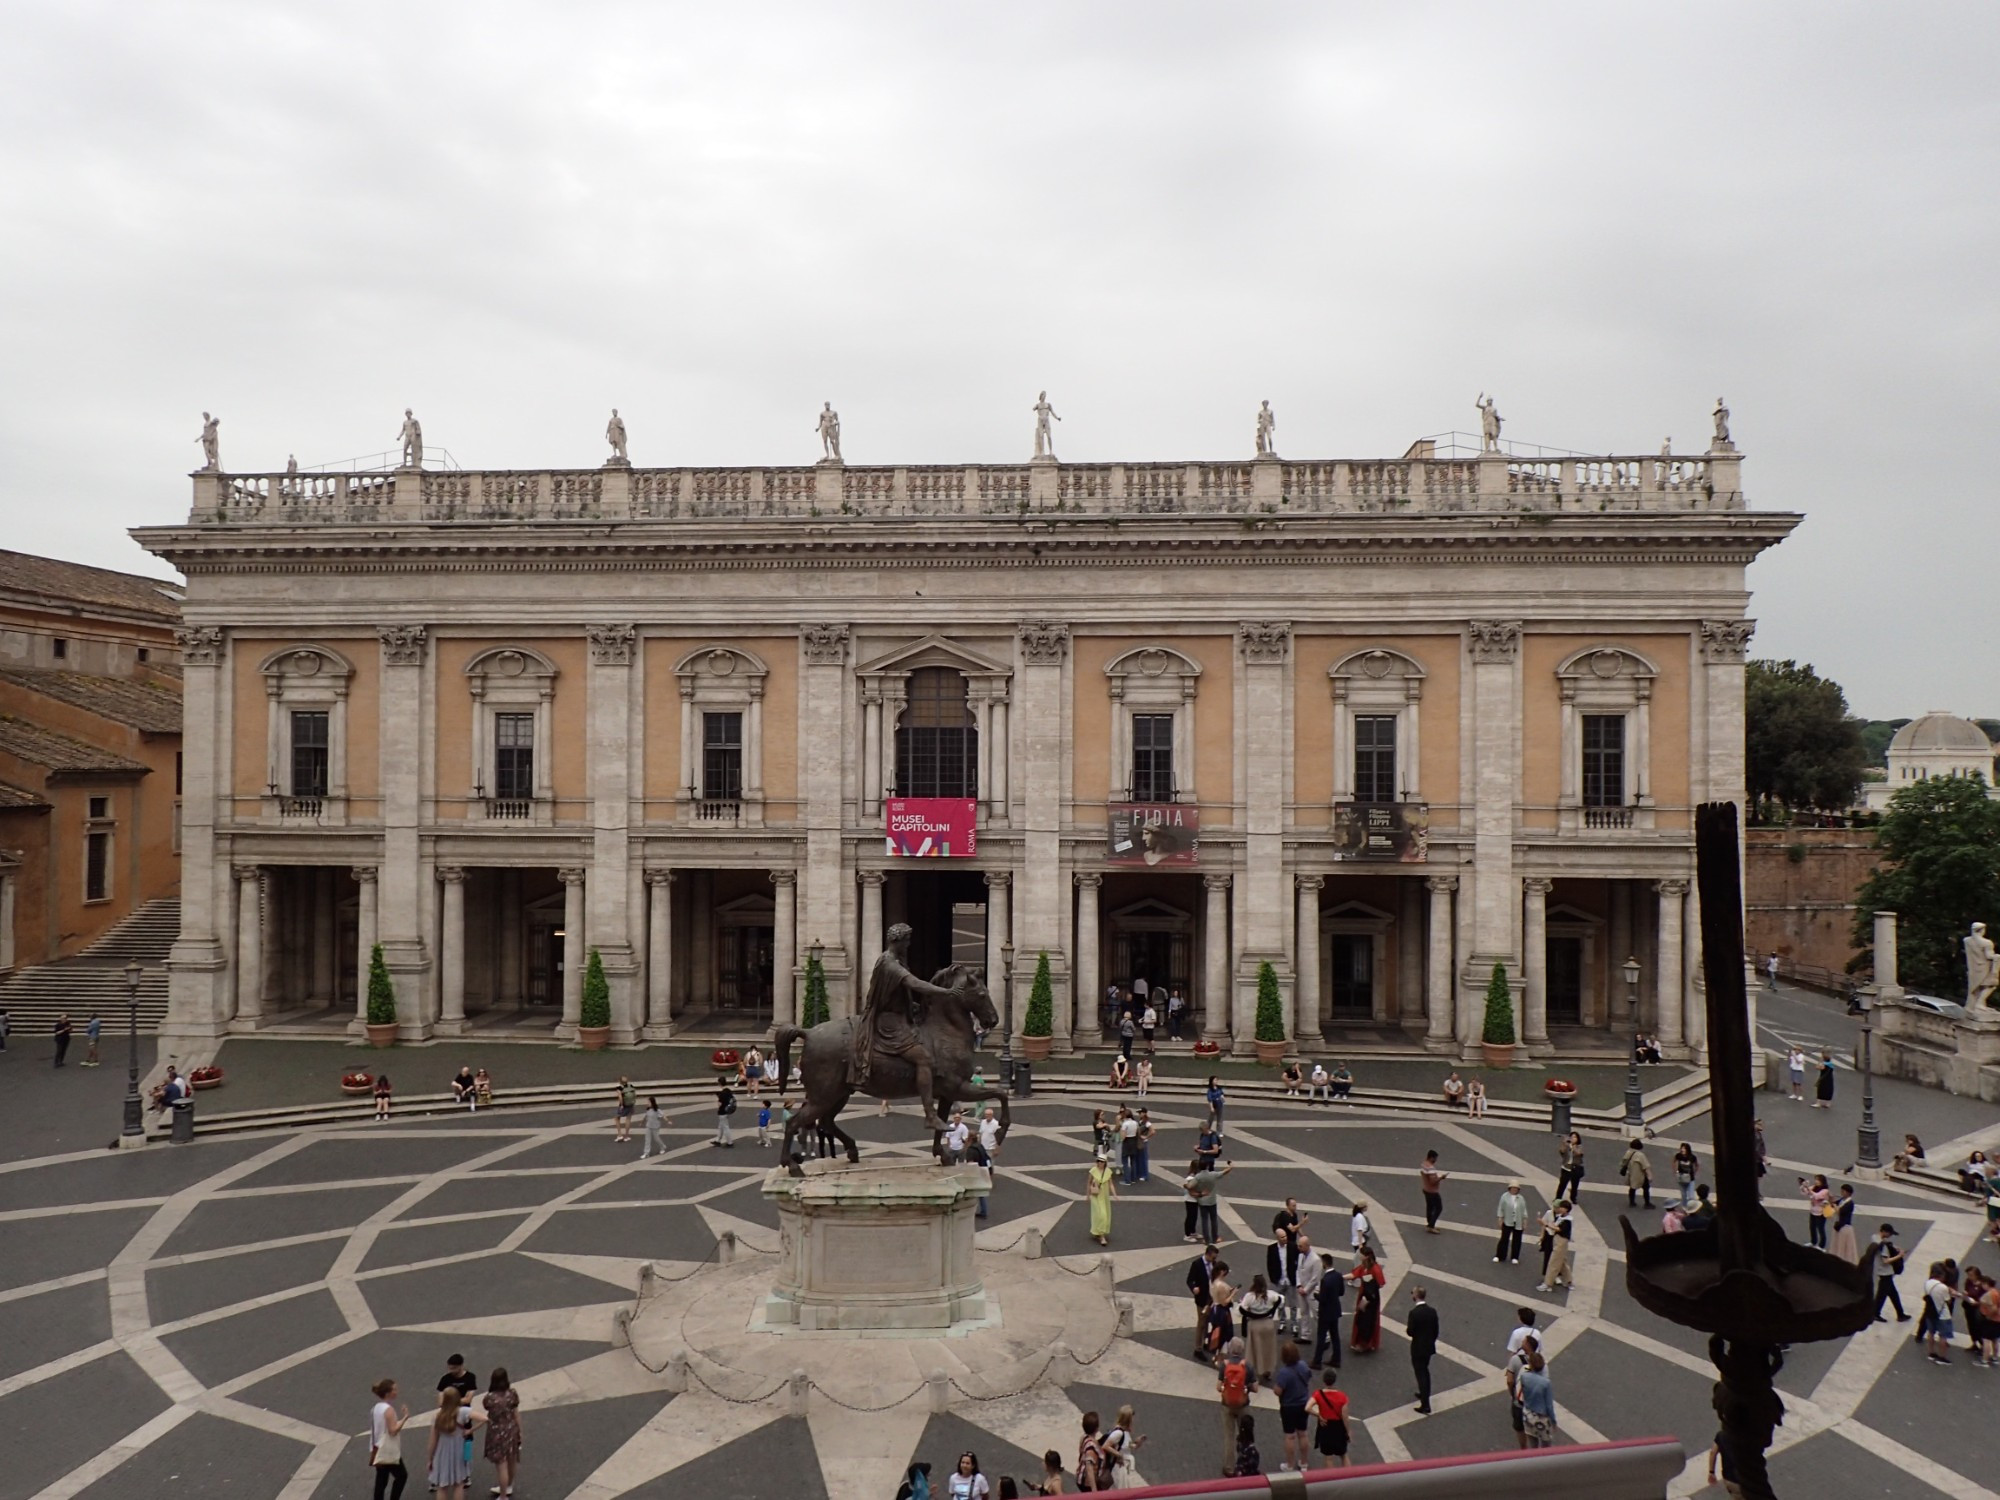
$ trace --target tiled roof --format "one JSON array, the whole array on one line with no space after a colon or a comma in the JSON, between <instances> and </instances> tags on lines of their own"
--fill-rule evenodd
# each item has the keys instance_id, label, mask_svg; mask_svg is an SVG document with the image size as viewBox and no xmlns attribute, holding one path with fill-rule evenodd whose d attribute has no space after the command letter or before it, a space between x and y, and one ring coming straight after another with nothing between
<instances>
[{"instance_id":1,"label":"tiled roof","mask_svg":"<svg viewBox=\"0 0 2000 1500\"><path fill-rule=\"evenodd\" d=\"M171 581L133 575L45 557L0 549L0 592L34 596L60 607L93 606L156 616L162 625L179 621L181 586Z\"/></svg>"},{"instance_id":2,"label":"tiled roof","mask_svg":"<svg viewBox=\"0 0 2000 1500\"><path fill-rule=\"evenodd\" d=\"M35 792L0 781L0 810L40 808L50 806L47 802Z\"/></svg>"},{"instance_id":3,"label":"tiled roof","mask_svg":"<svg viewBox=\"0 0 2000 1500\"><path fill-rule=\"evenodd\" d=\"M0 714L0 751L56 772L145 772L150 768L75 738L46 729L15 716Z\"/></svg>"},{"instance_id":4,"label":"tiled roof","mask_svg":"<svg viewBox=\"0 0 2000 1500\"><path fill-rule=\"evenodd\" d=\"M182 726L182 702L180 692L168 686L130 679L59 670L0 668L0 679L146 733L179 733Z\"/></svg>"}]
</instances>

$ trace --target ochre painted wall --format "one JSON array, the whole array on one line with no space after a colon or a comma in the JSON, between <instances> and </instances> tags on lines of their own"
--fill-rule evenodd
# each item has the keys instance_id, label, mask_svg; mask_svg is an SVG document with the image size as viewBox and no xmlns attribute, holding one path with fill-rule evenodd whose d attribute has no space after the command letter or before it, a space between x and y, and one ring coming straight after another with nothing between
<instances>
[{"instance_id":1,"label":"ochre painted wall","mask_svg":"<svg viewBox=\"0 0 2000 1500\"><path fill-rule=\"evenodd\" d=\"M1431 827L1455 828L1459 777L1461 638L1455 633L1431 634L1344 636L1297 635L1294 640L1294 799L1299 806L1298 821L1307 825L1323 821L1319 811L1330 805L1333 783L1332 759L1334 714L1330 669L1353 652L1378 648L1396 651L1418 662L1426 671L1419 708L1419 792L1432 807Z\"/></svg>"},{"instance_id":2,"label":"ochre painted wall","mask_svg":"<svg viewBox=\"0 0 2000 1500\"><path fill-rule=\"evenodd\" d=\"M1650 786L1660 829L1688 827L1689 648L1686 634L1638 634L1596 635L1528 633L1522 642L1522 686L1523 756L1521 801L1525 809L1544 811L1528 820L1530 826L1554 826L1549 810L1559 804L1561 787L1561 697L1556 671L1563 659L1580 650L1599 646L1627 648L1649 659L1658 669L1651 700Z\"/></svg>"},{"instance_id":3,"label":"ochre painted wall","mask_svg":"<svg viewBox=\"0 0 2000 1500\"><path fill-rule=\"evenodd\" d=\"M1106 665L1139 646L1160 645L1179 652L1202 667L1194 702L1194 767L1175 769L1185 795L1202 804L1206 826L1227 826L1232 820L1234 717L1233 687L1234 639L1230 634L1212 635L1078 636L1073 638L1075 698L1072 706L1073 790L1080 822L1091 819L1087 809L1101 808L1110 796L1111 697Z\"/></svg>"}]
</instances>

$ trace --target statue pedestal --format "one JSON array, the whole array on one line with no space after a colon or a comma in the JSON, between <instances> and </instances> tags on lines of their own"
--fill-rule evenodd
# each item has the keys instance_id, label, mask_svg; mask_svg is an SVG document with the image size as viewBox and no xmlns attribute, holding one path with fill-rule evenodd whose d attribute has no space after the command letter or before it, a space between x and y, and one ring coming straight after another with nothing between
<instances>
[{"instance_id":1,"label":"statue pedestal","mask_svg":"<svg viewBox=\"0 0 2000 1500\"><path fill-rule=\"evenodd\" d=\"M987 1318L986 1292L973 1258L977 1200L992 1189L988 1172L976 1166L812 1162L797 1179L775 1167L761 1189L778 1207L782 1245L778 1270L764 1304L764 1323L815 1331L946 1329Z\"/></svg>"}]
</instances>

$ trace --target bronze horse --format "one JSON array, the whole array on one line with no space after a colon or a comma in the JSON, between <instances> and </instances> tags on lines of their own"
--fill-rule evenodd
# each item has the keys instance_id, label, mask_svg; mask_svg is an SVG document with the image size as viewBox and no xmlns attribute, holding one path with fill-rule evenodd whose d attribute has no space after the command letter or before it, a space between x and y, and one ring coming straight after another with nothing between
<instances>
[{"instance_id":1,"label":"bronze horse","mask_svg":"<svg viewBox=\"0 0 2000 1500\"><path fill-rule=\"evenodd\" d=\"M940 1118L954 1105L992 1101L998 1104L1000 1138L1004 1141L1010 1122L1006 1090L986 1084L974 1090L973 1018L990 1030L1000 1021L979 969L959 963L938 971L930 982L953 993L950 1000L931 1003L917 1032L932 1061L933 1096ZM853 1029L858 1019L847 1017L821 1023L808 1030L795 1026L779 1027L774 1038L780 1079L790 1081L790 1048L795 1041L804 1041L799 1066L805 1099L787 1121L780 1156L796 1176L800 1172L791 1147L796 1134L825 1125L845 1147L849 1162L859 1161L858 1143L836 1123L838 1114L857 1090L850 1077ZM910 1098L916 1090L915 1068L906 1060L893 1055L874 1057L868 1080L859 1091L882 1099Z\"/></svg>"}]
</instances>

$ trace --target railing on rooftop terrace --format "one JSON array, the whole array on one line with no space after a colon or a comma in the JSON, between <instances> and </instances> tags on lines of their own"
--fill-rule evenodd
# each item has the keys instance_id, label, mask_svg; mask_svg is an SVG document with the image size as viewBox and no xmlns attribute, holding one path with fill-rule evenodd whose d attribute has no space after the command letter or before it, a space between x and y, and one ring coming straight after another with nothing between
<instances>
[{"instance_id":1,"label":"railing on rooftop terrace","mask_svg":"<svg viewBox=\"0 0 2000 1500\"><path fill-rule=\"evenodd\" d=\"M1068 464L704 469L626 469L195 475L195 523L369 524L688 520L884 516L1339 514L1509 513L1543 515L1639 512L1741 511L1740 455L1731 452L1681 456L1407 458L1398 460Z\"/></svg>"}]
</instances>

